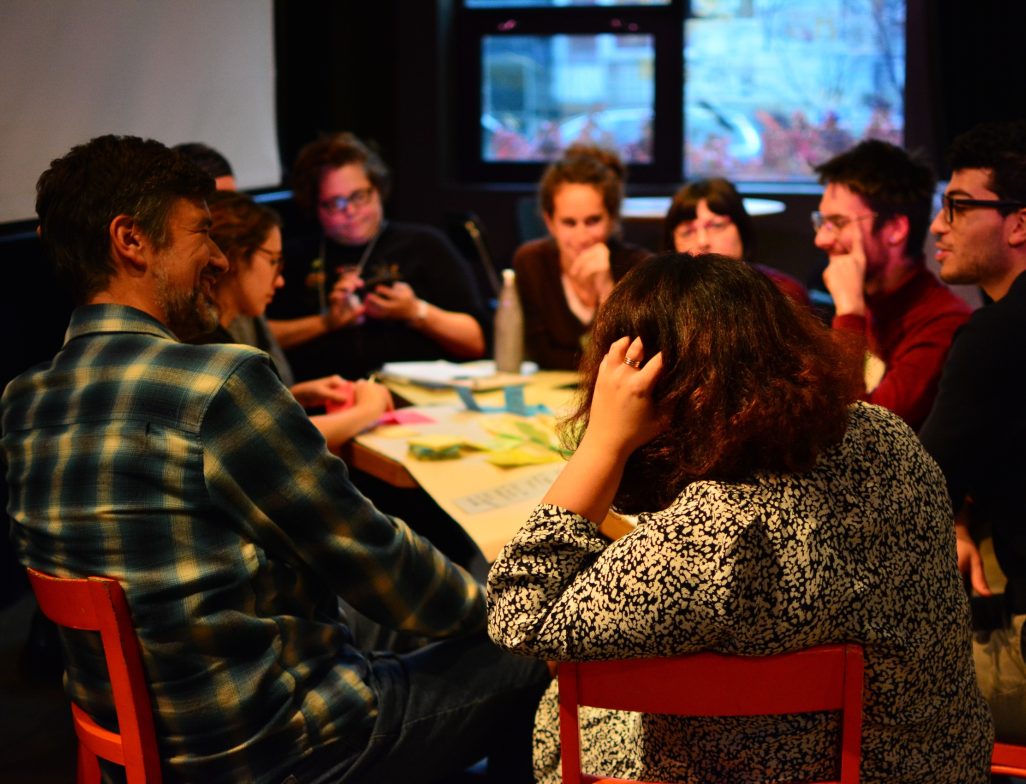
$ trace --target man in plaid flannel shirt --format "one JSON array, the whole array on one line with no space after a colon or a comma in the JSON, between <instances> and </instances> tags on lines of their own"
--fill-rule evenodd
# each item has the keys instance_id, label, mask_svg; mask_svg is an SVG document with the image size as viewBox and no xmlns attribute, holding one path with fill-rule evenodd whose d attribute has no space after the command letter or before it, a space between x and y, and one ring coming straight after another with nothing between
<instances>
[{"instance_id":1,"label":"man in plaid flannel shirt","mask_svg":"<svg viewBox=\"0 0 1026 784\"><path fill-rule=\"evenodd\" d=\"M438 781L489 753L496 777L528 775L531 719L545 676L544 665L498 651L485 637L482 587L401 521L383 514L359 493L262 352L243 345L189 345L179 341L215 327L218 313L210 288L228 262L210 239L206 200L214 181L159 142L106 135L74 148L42 174L36 190L41 240L78 302L62 349L51 362L22 374L3 393L2 429L14 542L22 563L59 576L105 575L118 579L126 590L150 688L166 779L188 781ZM90 635L66 633L69 696L99 720L113 723L106 672ZM356 648L337 597L385 627L444 640L408 655L367 654Z\"/></svg>"}]
</instances>

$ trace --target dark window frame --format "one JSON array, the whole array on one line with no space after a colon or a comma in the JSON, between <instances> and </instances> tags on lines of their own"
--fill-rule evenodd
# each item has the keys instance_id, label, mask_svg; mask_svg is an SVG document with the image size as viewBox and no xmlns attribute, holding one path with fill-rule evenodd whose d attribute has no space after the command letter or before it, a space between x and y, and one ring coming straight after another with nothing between
<instances>
[{"instance_id":1,"label":"dark window frame","mask_svg":"<svg viewBox=\"0 0 1026 784\"><path fill-rule=\"evenodd\" d=\"M689 5L688 0L671 0L666 6L625 6L491 9L467 9L460 2L455 14L454 54L451 63L453 74L452 113L454 147L452 156L458 180L466 182L518 183L537 182L546 162L490 162L481 157L481 43L484 37L493 35L626 34L651 35L654 40L654 114L661 119L655 130L652 163L630 163L630 178L633 183L658 183L679 181L683 165L683 113L682 109L684 22Z\"/></svg>"}]
</instances>

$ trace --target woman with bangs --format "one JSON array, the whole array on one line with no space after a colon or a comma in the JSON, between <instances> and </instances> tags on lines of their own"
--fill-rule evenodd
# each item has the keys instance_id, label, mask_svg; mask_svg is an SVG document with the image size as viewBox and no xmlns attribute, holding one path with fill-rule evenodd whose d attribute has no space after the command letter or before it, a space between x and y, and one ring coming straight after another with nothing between
<instances>
[{"instance_id":1,"label":"woman with bangs","mask_svg":"<svg viewBox=\"0 0 1026 784\"><path fill-rule=\"evenodd\" d=\"M710 178L693 181L683 186L675 195L664 220L664 250L674 250L680 253L714 253L752 263L755 239L751 218L738 191L730 182L722 178ZM800 304L810 306L810 301L806 288L798 280L775 268L753 263L754 267L768 277L784 293Z\"/></svg>"},{"instance_id":2,"label":"woman with bangs","mask_svg":"<svg viewBox=\"0 0 1026 784\"><path fill-rule=\"evenodd\" d=\"M774 654L826 643L853 642L863 645L866 662L861 774L863 782L986 782L993 736L989 712L978 691L971 657L967 598L955 563L954 535L944 479L909 428L895 414L857 400L860 382L846 346L806 308L795 305L758 271L723 255L665 255L640 263L618 283L597 316L585 358L581 399L565 430L577 450L520 532L503 550L488 576L489 632L497 643L518 652L554 661L677 655L702 650L749 655ZM583 766L602 775L674 782L754 782L822 780L837 776L837 714L722 718L685 718L592 710L582 713ZM559 781L558 713L553 686L536 716L535 763L539 782ZM597 528L611 510L636 516L637 526L612 543Z\"/></svg>"}]
</instances>

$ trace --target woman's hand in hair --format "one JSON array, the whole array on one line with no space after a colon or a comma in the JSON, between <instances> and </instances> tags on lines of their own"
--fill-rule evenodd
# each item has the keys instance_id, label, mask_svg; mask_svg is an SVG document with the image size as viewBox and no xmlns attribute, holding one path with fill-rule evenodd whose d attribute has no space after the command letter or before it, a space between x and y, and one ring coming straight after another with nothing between
<instances>
[{"instance_id":1,"label":"woman's hand in hair","mask_svg":"<svg viewBox=\"0 0 1026 784\"><path fill-rule=\"evenodd\" d=\"M658 353L646 362L643 356L644 349L640 340L625 337L613 343L601 364L593 396L588 427L575 453L543 499L543 503L556 505L578 514L598 525L605 519L622 477L627 459L634 450L656 436L666 426L659 416L652 399L652 391L662 367L662 355ZM642 365L638 368L625 362L626 357Z\"/></svg>"},{"instance_id":2,"label":"woman's hand in hair","mask_svg":"<svg viewBox=\"0 0 1026 784\"><path fill-rule=\"evenodd\" d=\"M612 344L600 366L590 411L588 429L585 437L597 440L607 448L625 457L665 429L666 423L659 415L651 395L662 367L662 354L658 353L646 361L642 339L624 337ZM640 368L628 363L627 359L642 363Z\"/></svg>"}]
</instances>

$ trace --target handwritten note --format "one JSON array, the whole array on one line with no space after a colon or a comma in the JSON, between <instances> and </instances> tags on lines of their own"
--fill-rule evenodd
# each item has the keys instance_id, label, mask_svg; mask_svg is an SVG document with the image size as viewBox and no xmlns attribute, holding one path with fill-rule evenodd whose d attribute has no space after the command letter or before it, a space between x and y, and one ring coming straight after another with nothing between
<instances>
[{"instance_id":1,"label":"handwritten note","mask_svg":"<svg viewBox=\"0 0 1026 784\"><path fill-rule=\"evenodd\" d=\"M463 511L469 514L485 512L523 502L538 502L559 474L563 467L562 463L522 478L501 484L454 499L454 503Z\"/></svg>"}]
</instances>

